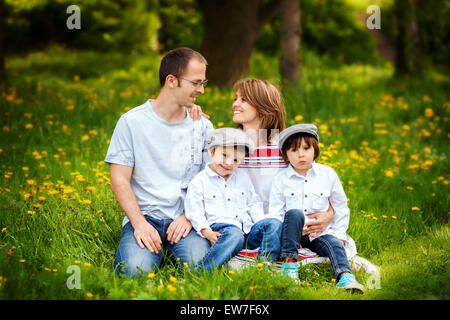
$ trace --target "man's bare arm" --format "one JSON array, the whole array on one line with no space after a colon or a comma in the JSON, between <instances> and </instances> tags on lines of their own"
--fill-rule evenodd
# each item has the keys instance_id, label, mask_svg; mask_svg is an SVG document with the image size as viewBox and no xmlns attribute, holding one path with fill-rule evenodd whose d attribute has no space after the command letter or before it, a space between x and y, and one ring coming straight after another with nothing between
<instances>
[{"instance_id":1,"label":"man's bare arm","mask_svg":"<svg viewBox=\"0 0 450 320\"><path fill-rule=\"evenodd\" d=\"M159 235L155 228L147 222L139 207L136 197L131 187L130 183L133 167L116 164L110 164L111 188L113 193L122 209L130 221L131 224L135 230L134 235L138 244L142 248L147 247L152 252L157 253L161 248L161 240Z\"/></svg>"}]
</instances>

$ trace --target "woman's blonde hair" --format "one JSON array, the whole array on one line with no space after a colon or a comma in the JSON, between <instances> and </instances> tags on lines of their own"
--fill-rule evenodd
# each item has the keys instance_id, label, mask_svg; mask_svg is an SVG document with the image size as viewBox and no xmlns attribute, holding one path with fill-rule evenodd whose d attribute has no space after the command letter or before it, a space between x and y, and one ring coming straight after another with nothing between
<instances>
[{"instance_id":1,"label":"woman's blonde hair","mask_svg":"<svg viewBox=\"0 0 450 320\"><path fill-rule=\"evenodd\" d=\"M285 110L280 91L275 85L268 81L256 79L243 79L237 81L234 85L234 90L244 97L250 105L256 108L258 116L261 120L260 129L267 129L267 143L271 143L273 136L285 129ZM242 128L242 124L238 126Z\"/></svg>"}]
</instances>

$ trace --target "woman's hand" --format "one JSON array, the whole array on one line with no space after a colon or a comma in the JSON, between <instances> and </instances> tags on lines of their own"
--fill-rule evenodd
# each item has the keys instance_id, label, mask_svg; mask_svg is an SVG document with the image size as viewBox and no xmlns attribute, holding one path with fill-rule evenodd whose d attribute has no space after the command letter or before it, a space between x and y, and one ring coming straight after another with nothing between
<instances>
[{"instance_id":1,"label":"woman's hand","mask_svg":"<svg viewBox=\"0 0 450 320\"><path fill-rule=\"evenodd\" d=\"M314 219L316 220L308 221L305 225L307 228L303 231L303 235L306 235L311 234L315 237L319 236L326 228L331 222L334 218L334 211L330 204L328 211L324 212L319 212L313 213L308 215L308 218Z\"/></svg>"},{"instance_id":2,"label":"woman's hand","mask_svg":"<svg viewBox=\"0 0 450 320\"><path fill-rule=\"evenodd\" d=\"M190 116L194 121L200 120L202 115L208 119L210 118L210 116L202 112L202 110L200 106L193 104L193 106L187 109Z\"/></svg>"}]
</instances>

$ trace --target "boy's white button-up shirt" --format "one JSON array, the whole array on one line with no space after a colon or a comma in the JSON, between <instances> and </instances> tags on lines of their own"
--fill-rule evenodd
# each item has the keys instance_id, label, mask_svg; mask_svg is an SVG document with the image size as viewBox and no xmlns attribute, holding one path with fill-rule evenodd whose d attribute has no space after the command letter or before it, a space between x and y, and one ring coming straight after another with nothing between
<instances>
[{"instance_id":1,"label":"boy's white button-up shirt","mask_svg":"<svg viewBox=\"0 0 450 320\"><path fill-rule=\"evenodd\" d=\"M249 177L244 171L238 168L226 180L215 172L207 165L189 184L185 202L185 212L186 216L191 222L197 233L203 237L200 231L204 228L208 228L215 223L223 223L232 224L242 229L245 235L249 232L253 224L265 218L262 201L256 193Z\"/></svg>"},{"instance_id":2,"label":"boy's white button-up shirt","mask_svg":"<svg viewBox=\"0 0 450 320\"><path fill-rule=\"evenodd\" d=\"M330 203L333 208L335 213L333 221L327 227L320 235L330 234L336 237L340 240L346 240L346 231L348 227L350 212L347 203L347 198L339 178L335 171L331 167L321 164L313 162L312 168L307 172L306 177L296 172L291 165L284 169L273 179L270 196L269 205L269 217L276 218L283 222L285 213L289 210L294 209L298 209L302 211L305 216L305 223L309 221L308 215L317 212L324 212L328 210ZM311 241L316 237L310 236Z\"/></svg>"}]
</instances>

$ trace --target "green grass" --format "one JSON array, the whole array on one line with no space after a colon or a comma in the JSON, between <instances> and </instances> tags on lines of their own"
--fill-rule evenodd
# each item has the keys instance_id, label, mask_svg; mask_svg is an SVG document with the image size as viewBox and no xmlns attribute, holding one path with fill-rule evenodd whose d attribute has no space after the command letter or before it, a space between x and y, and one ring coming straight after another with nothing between
<instances>
[{"instance_id":1,"label":"green grass","mask_svg":"<svg viewBox=\"0 0 450 320\"><path fill-rule=\"evenodd\" d=\"M380 289L368 290L363 297L335 289L330 265L310 265L301 269L301 286L257 268L230 274L217 269L211 276L180 269L169 260L153 278L125 279L116 276L111 266L120 237L123 214L109 188L109 168L103 162L112 132L120 114L156 95L159 89L157 73L160 57L155 55L130 55L75 52L53 47L45 51L7 59L10 83L1 88L0 109L0 299L449 299L449 213L448 180L450 88L448 75L436 73L425 79L392 80L393 68L390 64L330 66L313 54L305 52L301 87L282 88L289 125L299 122L312 122L317 124L323 145L319 161L334 167L340 176L349 200L351 215L348 233L355 239L359 254L381 267ZM231 88L219 89L211 87L197 100L216 126L233 126L231 108L233 93ZM278 59L255 53L250 63L250 75L279 83ZM66 283L71 274L66 269L74 264L80 268L80 289L69 290ZM357 278L364 283L368 276L358 271Z\"/></svg>"}]
</instances>

